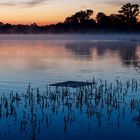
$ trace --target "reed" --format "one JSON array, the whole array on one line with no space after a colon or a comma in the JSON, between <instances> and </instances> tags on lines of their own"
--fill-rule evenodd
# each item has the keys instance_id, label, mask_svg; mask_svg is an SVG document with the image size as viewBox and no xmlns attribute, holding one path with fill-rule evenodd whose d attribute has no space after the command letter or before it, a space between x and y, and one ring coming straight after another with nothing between
<instances>
[{"instance_id":1,"label":"reed","mask_svg":"<svg viewBox=\"0 0 140 140\"><path fill-rule=\"evenodd\" d=\"M140 85L139 80L133 78L127 81L123 81L117 78L112 83L102 79L96 81L93 77L93 82L81 83L76 83L77 86L74 85L74 81L72 86L64 84L56 84L52 87L47 84L44 92L41 92L39 88L32 88L31 82L27 87L27 91L23 94L11 91L9 95L1 94L0 97L0 122L4 120L4 119L8 119L13 118L16 123L19 127L19 132L26 135L27 131L32 130L29 137L33 140L40 134L45 124L46 130L54 126L58 123L53 119L58 117L60 121L64 124L63 131L65 134L69 130L71 125L80 123L80 118L86 118L88 127L88 131L90 131L89 127L91 128L92 125L97 122L98 127L102 127L102 120L106 120L108 124L114 127L119 128L121 124L125 119L126 116L130 118L135 124L140 126L140 95L138 94L140 91ZM113 115L116 116L116 120L113 120ZM129 117L127 112L129 112ZM94 123L92 122L94 119Z\"/></svg>"}]
</instances>

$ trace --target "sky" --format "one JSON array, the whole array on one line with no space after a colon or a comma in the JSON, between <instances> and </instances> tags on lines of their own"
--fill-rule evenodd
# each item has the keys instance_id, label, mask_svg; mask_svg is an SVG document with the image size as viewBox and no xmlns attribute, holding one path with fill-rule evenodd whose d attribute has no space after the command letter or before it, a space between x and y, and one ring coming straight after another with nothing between
<instances>
[{"instance_id":1,"label":"sky","mask_svg":"<svg viewBox=\"0 0 140 140\"><path fill-rule=\"evenodd\" d=\"M80 10L93 9L94 13L93 17L95 17L98 12L103 12L107 14L108 15L111 13L117 13L117 12L123 4L128 3L126 2L136 3L140 5L140 0L0 0L0 21L4 23L19 24L30 24L35 22L36 23L40 25L52 24L55 23L59 22L63 22L65 18L71 15Z\"/></svg>"}]
</instances>

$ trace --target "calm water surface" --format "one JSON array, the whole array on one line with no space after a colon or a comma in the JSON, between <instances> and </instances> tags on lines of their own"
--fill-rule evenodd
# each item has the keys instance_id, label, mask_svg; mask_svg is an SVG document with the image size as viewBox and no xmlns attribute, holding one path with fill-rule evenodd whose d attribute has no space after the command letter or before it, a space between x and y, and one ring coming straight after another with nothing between
<instances>
[{"instance_id":1,"label":"calm water surface","mask_svg":"<svg viewBox=\"0 0 140 140\"><path fill-rule=\"evenodd\" d=\"M33 87L38 87L42 92L45 88L46 84L71 80L91 81L95 77L98 81L100 78L109 82L114 82L116 78L126 81L136 77L139 83L140 77L140 43L129 41L124 42L120 41L84 41L56 40L50 41L46 40L16 40L8 41L0 40L0 87L1 97L4 93L8 96L12 90L20 94L26 91L29 81ZM83 106L82 112L78 107L74 106L72 112L70 112L61 103L58 110L56 105L54 110L52 101L47 101L50 103L46 109L42 110L40 106L36 107L37 111L37 119L35 124L31 127L33 117L30 121L30 114L31 108L30 104L25 110L25 102L14 104L17 111L16 115L6 115L6 112L10 111L10 99L8 107L0 107L0 112L5 112L0 115L0 139L6 140L7 139L35 139L39 140L46 139L52 140L59 139L77 140L92 139L105 139L109 140L116 139L131 139L138 140L140 136L140 120L136 124L133 120L134 117L139 114L140 108L138 104L136 110L132 111L130 105L131 100L139 97L140 90L138 86L138 89L134 91L130 90L128 91L132 99L128 98L126 104L128 105L121 105L119 109L110 111L110 120L108 117L108 113L107 108L103 109L94 115L89 116L86 109L87 105ZM70 113L71 121L69 121L68 114ZM3 103L2 98L0 105ZM27 119L29 121L22 121Z\"/></svg>"},{"instance_id":2,"label":"calm water surface","mask_svg":"<svg viewBox=\"0 0 140 140\"><path fill-rule=\"evenodd\" d=\"M21 89L24 84L27 85L30 81L34 85L43 85L47 83L51 83L64 81L69 80L92 80L93 76L98 78L109 79L113 79L119 76L123 78L121 79L135 77L139 77L140 67L140 43L130 42L95 42L89 41L91 42L86 41L82 42L78 41L46 41L42 40L32 41L27 40L22 41L18 41L14 40L15 41L0 41L0 87L1 91L18 89L19 88Z\"/></svg>"}]
</instances>

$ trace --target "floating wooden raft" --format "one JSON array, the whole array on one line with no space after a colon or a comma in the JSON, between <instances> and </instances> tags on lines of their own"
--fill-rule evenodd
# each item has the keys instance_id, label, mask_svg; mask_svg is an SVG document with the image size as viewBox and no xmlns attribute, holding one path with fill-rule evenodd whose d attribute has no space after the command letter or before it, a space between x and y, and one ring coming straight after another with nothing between
<instances>
[{"instance_id":1,"label":"floating wooden raft","mask_svg":"<svg viewBox=\"0 0 140 140\"><path fill-rule=\"evenodd\" d=\"M61 87L69 87L73 88L80 87L89 86L95 84L94 82L87 82L73 81L68 81L59 83L51 84L50 85L50 86Z\"/></svg>"}]
</instances>

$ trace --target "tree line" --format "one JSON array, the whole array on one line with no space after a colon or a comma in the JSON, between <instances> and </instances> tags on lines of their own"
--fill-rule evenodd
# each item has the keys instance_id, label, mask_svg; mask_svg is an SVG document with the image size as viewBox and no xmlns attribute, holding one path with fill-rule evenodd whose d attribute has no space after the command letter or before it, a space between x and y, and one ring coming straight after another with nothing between
<instances>
[{"instance_id":1,"label":"tree line","mask_svg":"<svg viewBox=\"0 0 140 140\"><path fill-rule=\"evenodd\" d=\"M138 16L140 12L138 4L134 4L128 3L121 7L117 14L110 14L109 16L102 12L99 12L96 16L95 18L92 18L94 11L89 9L84 11L83 10L78 12L77 12L71 16L66 18L64 21L65 22L60 22L56 24L55 24L40 26L35 23L34 23L30 25L21 25L23 24L13 25L8 23L4 24L5 23L0 22L0 33L26 33L24 34L31 33L78 33L84 33L113 32L140 32L140 21L138 21Z\"/></svg>"}]
</instances>

